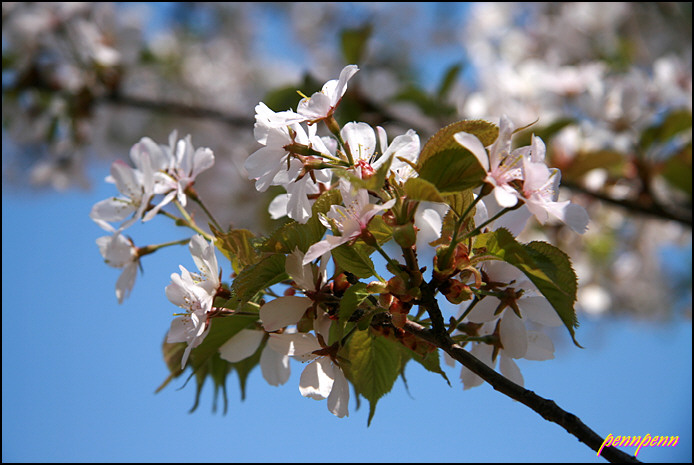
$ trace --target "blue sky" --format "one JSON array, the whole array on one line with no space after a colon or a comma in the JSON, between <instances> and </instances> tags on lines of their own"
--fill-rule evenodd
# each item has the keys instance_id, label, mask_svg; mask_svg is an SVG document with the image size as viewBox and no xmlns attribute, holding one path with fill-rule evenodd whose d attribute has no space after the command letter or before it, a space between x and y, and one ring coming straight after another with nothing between
<instances>
[{"instance_id":1,"label":"blue sky","mask_svg":"<svg viewBox=\"0 0 694 465\"><path fill-rule=\"evenodd\" d=\"M401 380L379 403L371 426L367 428L368 404L357 410L352 399L349 418L338 419L328 412L326 404L301 397L297 388L302 365L295 362L289 383L277 389L266 384L257 368L249 377L246 400L241 402L235 374L228 380L229 414L211 413L212 388L206 385L198 411L188 414L194 398L193 384L181 389L182 377L157 394L153 392L169 373L161 357L161 344L175 310L163 292L180 263L189 268L194 265L185 246L145 256L132 296L119 306L113 290L120 271L104 265L94 240L104 232L87 217L93 204L115 193L114 187L101 181L109 169L104 163L91 168L94 190L56 194L2 191L2 462L190 462L381 462L570 461L605 462L557 425L544 421L536 413L485 385L464 392L457 378L459 369L446 369L454 386L414 364L407 365L407 389ZM556 333L556 359L544 362L518 361L528 388L577 415L600 435L679 435L679 445L668 449L643 449L638 457L644 461L692 461L692 329L690 320L678 319L663 323L615 319L590 320L583 317L576 336L586 349L575 348L565 331ZM132 234L140 245L184 238L186 233L160 220L132 227Z\"/></svg>"}]
</instances>

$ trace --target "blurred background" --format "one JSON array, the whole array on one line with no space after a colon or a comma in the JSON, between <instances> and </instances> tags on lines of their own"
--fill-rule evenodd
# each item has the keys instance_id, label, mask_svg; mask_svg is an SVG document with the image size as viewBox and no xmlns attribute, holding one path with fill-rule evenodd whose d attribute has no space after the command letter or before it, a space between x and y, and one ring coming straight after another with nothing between
<instances>
[{"instance_id":1,"label":"blurred background","mask_svg":"<svg viewBox=\"0 0 694 465\"><path fill-rule=\"evenodd\" d=\"M560 226L542 229L530 224L522 237L550 241L569 253L579 278L577 339L586 349L574 348L565 330L553 335L556 359L544 363L519 361L527 387L575 414L600 435L680 435L676 448L642 450L638 456L645 461L691 461L692 3L450 3L186 3L3 2L3 59L2 142L3 461L323 461L346 462L409 461L603 461L571 435L485 385L463 393L456 368L448 371L452 386L418 366L408 366L406 379L380 401L372 425L366 428L367 408L350 405L350 419L335 419L323 404L298 395L299 363L286 386L270 388L255 369L241 384L231 374L224 393L207 384L194 406L196 387L180 376L155 396L154 392L169 374L160 347L175 310L163 294L171 273L193 265L187 248L167 249L144 258L132 295L119 306L113 290L120 271L104 264L94 240L105 233L88 218L93 204L116 193L104 180L114 159L128 160L129 148L144 135L165 144L172 129L215 151L215 167L199 176L195 187L221 224L267 233L275 227L266 208L276 191L258 194L244 172L243 162L257 147L252 131L256 104L261 101L276 111L297 107L299 90L309 95L351 63L360 66L336 115L341 122L357 120L383 126L392 137L414 128L423 142L438 129L461 118L497 120L504 113L518 126L534 125L513 140L525 146L533 133L544 138L551 166L562 169L562 196L587 208L592 222L582 237ZM187 233L159 219L129 230L137 246L182 239Z\"/></svg>"}]
</instances>

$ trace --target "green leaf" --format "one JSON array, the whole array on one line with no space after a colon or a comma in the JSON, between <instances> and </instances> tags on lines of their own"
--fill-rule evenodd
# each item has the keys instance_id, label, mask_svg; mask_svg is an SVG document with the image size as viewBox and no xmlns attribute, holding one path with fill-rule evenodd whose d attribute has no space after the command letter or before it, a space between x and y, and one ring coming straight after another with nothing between
<instances>
[{"instance_id":1,"label":"green leaf","mask_svg":"<svg viewBox=\"0 0 694 465\"><path fill-rule=\"evenodd\" d=\"M400 372L401 364L401 352L397 344L368 330L354 332L343 351L343 355L349 362L342 365L346 376L352 383L357 393L364 396L370 402L368 425L372 420L378 400L384 395L390 391Z\"/></svg>"},{"instance_id":2,"label":"green leaf","mask_svg":"<svg viewBox=\"0 0 694 465\"><path fill-rule=\"evenodd\" d=\"M463 120L448 125L436 132L425 144L420 154L418 161L418 166L422 167L425 162L431 157L440 152L449 149L456 149L461 146L456 142L453 136L459 132L466 132L474 135L481 141L482 145L486 147L492 144L498 136L498 127L494 124L481 120Z\"/></svg>"},{"instance_id":3,"label":"green leaf","mask_svg":"<svg viewBox=\"0 0 694 465\"><path fill-rule=\"evenodd\" d=\"M339 321L345 321L349 319L361 303L369 297L370 293L366 290L367 286L366 283L358 282L347 289L340 301L338 317L339 317Z\"/></svg>"},{"instance_id":4,"label":"green leaf","mask_svg":"<svg viewBox=\"0 0 694 465\"><path fill-rule=\"evenodd\" d=\"M254 243L257 239L255 235L251 231L244 229L231 229L226 233L219 231L213 225L209 225L216 239L215 245L230 261L235 272L238 273L245 267L257 263L260 257L254 247Z\"/></svg>"},{"instance_id":5,"label":"green leaf","mask_svg":"<svg viewBox=\"0 0 694 465\"><path fill-rule=\"evenodd\" d=\"M357 176L351 172L344 170L337 170L336 175L346 178L355 189L365 189L372 192L378 192L383 188L391 166L393 158L391 155L384 163L382 163L373 175L365 179Z\"/></svg>"},{"instance_id":6,"label":"green leaf","mask_svg":"<svg viewBox=\"0 0 694 465\"><path fill-rule=\"evenodd\" d=\"M491 145L498 136L498 127L491 123L480 120L464 120L449 125L441 129L428 140L422 149L417 165L420 178L430 182L442 194L451 194L456 193L479 186L486 175L484 170L475 156L455 141L454 135L459 132L465 132L475 135L481 142L485 146Z\"/></svg>"},{"instance_id":7,"label":"green leaf","mask_svg":"<svg viewBox=\"0 0 694 465\"><path fill-rule=\"evenodd\" d=\"M287 223L271 234L264 242L260 248L263 251L267 252L288 254L298 247L301 251L305 253L311 245L321 240L326 229L324 225L321 223L318 214L329 212L331 205L341 204L341 195L338 189L334 189L325 192L315 201L312 207L312 216L306 224L301 224L294 221Z\"/></svg>"},{"instance_id":8,"label":"green leaf","mask_svg":"<svg viewBox=\"0 0 694 465\"><path fill-rule=\"evenodd\" d=\"M377 274L372 261L365 247L358 244L351 245L344 244L332 250L332 256L338 266L342 268L343 270L353 274L358 277L363 279L368 278Z\"/></svg>"},{"instance_id":9,"label":"green leaf","mask_svg":"<svg viewBox=\"0 0 694 465\"><path fill-rule=\"evenodd\" d=\"M486 173L475 156L462 146L458 146L441 150L429 157L422 165L419 171L419 178L429 182L442 194L457 193L480 186L485 178Z\"/></svg>"},{"instance_id":10,"label":"green leaf","mask_svg":"<svg viewBox=\"0 0 694 465\"><path fill-rule=\"evenodd\" d=\"M544 242L536 241L527 244L523 244L516 241L509 231L503 229L499 229L492 232L478 235L472 251L487 258L491 255L520 269L549 301L570 333L575 344L581 347L576 340L574 330L578 325L574 307L577 291L577 277L566 254L552 245Z\"/></svg>"},{"instance_id":11,"label":"green leaf","mask_svg":"<svg viewBox=\"0 0 694 465\"><path fill-rule=\"evenodd\" d=\"M434 184L424 179L416 177L418 178L409 178L405 183L404 187L407 197L412 200L438 202L444 202L444 199Z\"/></svg>"},{"instance_id":12,"label":"green leaf","mask_svg":"<svg viewBox=\"0 0 694 465\"><path fill-rule=\"evenodd\" d=\"M356 64L361 63L368 41L371 36L374 27L370 24L366 24L361 27L345 29L341 32L340 36L342 52L347 64Z\"/></svg>"},{"instance_id":13,"label":"green leaf","mask_svg":"<svg viewBox=\"0 0 694 465\"><path fill-rule=\"evenodd\" d=\"M241 303L249 301L259 292L271 286L288 278L285 268L285 264L286 256L281 254L273 254L265 257L255 264L244 268L234 280L230 288L232 296L225 304L224 307L234 309Z\"/></svg>"},{"instance_id":14,"label":"green leaf","mask_svg":"<svg viewBox=\"0 0 694 465\"><path fill-rule=\"evenodd\" d=\"M611 150L599 150L588 152L580 152L570 163L566 168L562 169L562 178L568 180L573 180L585 174L594 169L600 168L609 169L615 169L625 164L625 159L623 154L619 152Z\"/></svg>"}]
</instances>

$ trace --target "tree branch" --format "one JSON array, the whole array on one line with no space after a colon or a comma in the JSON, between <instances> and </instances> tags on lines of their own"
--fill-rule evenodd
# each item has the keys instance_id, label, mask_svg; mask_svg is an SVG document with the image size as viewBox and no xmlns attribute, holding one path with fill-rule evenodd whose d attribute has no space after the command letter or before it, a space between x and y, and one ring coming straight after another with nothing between
<instances>
[{"instance_id":1,"label":"tree branch","mask_svg":"<svg viewBox=\"0 0 694 465\"><path fill-rule=\"evenodd\" d=\"M593 450L597 452L603 444L603 438L587 426L576 416L560 408L554 401L546 399L514 383L490 368L452 340L446 333L437 333L409 320L405 323L404 330L434 345L443 350L456 360L486 381L496 390L525 405L535 411L545 419L559 425ZM600 455L610 462L617 462L640 463L638 459L614 447L604 447Z\"/></svg>"},{"instance_id":2,"label":"tree branch","mask_svg":"<svg viewBox=\"0 0 694 465\"><path fill-rule=\"evenodd\" d=\"M686 226L692 227L692 216L684 213L677 213L666 210L658 206L649 206L625 199L616 199L602 193L589 190L577 184L567 181L562 181L561 186L573 191L589 196L607 203L627 210L634 213L639 213L667 220L675 221Z\"/></svg>"}]
</instances>

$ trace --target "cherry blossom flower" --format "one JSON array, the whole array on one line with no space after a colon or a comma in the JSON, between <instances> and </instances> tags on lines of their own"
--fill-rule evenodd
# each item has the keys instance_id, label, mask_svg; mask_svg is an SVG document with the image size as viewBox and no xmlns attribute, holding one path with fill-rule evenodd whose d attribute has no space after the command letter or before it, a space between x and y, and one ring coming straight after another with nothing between
<instances>
[{"instance_id":1,"label":"cherry blossom flower","mask_svg":"<svg viewBox=\"0 0 694 465\"><path fill-rule=\"evenodd\" d=\"M172 283L165 288L167 297L174 304L186 310L186 314L178 317L173 320L167 336L167 343L184 342L188 343L181 362L181 368L185 367L190 351L201 343L209 331L208 315L212 309L213 301L220 284L218 267L213 244L208 244L201 235L195 235L191 240L189 248L200 273L192 274L183 265L179 266L181 274L172 273L171 277Z\"/></svg>"},{"instance_id":2,"label":"cherry blossom flower","mask_svg":"<svg viewBox=\"0 0 694 465\"><path fill-rule=\"evenodd\" d=\"M503 207L514 207L518 201L518 194L510 183L522 177L520 166L522 155L527 149L522 148L511 151L511 139L514 128L512 123L507 117L503 116L500 121L498 137L487 152L481 142L475 135L464 132L460 132L454 135L454 139L462 146L471 152L478 160L480 164L487 173L485 181L494 186L493 192L497 202Z\"/></svg>"},{"instance_id":3,"label":"cherry blossom flower","mask_svg":"<svg viewBox=\"0 0 694 465\"><path fill-rule=\"evenodd\" d=\"M150 159L148 154L131 150L131 158L135 164L135 169L120 159L111 164L110 176L105 179L115 184L122 196L109 198L96 203L90 213L90 217L101 226L106 222L114 222L126 220L121 224L120 229L124 229L139 219L148 220L143 217L151 199L154 195L154 175Z\"/></svg>"},{"instance_id":4,"label":"cherry blossom flower","mask_svg":"<svg viewBox=\"0 0 694 465\"><path fill-rule=\"evenodd\" d=\"M347 83L351 77L360 69L355 65L349 65L344 67L340 74L339 79L326 82L323 86L320 92L316 92L310 97L303 98L298 105L297 112L306 118L308 122L313 123L331 117L347 89Z\"/></svg>"},{"instance_id":5,"label":"cherry blossom flower","mask_svg":"<svg viewBox=\"0 0 694 465\"><path fill-rule=\"evenodd\" d=\"M580 206L567 201L557 202L558 194L558 187L560 182L561 174L558 169L547 167L544 162L545 146L540 138L533 136L531 153L523 157L522 164L522 171L524 180L522 190L525 203L532 214L543 224L553 218L567 224L571 229L580 234L586 231L589 220L587 212Z\"/></svg>"},{"instance_id":6,"label":"cherry blossom flower","mask_svg":"<svg viewBox=\"0 0 694 465\"><path fill-rule=\"evenodd\" d=\"M329 411L340 418L348 416L349 390L349 385L340 367L327 355L317 355L316 352L323 349L317 337L310 333L285 333L279 334L270 334L269 345L276 351L298 359L304 362L310 362L304 369L301 375L299 389L302 396L318 400L327 399Z\"/></svg>"},{"instance_id":7,"label":"cherry blossom flower","mask_svg":"<svg viewBox=\"0 0 694 465\"><path fill-rule=\"evenodd\" d=\"M346 180L340 180L340 187L344 206L333 205L327 215L328 219L332 220L341 234L340 236L329 236L308 248L302 263L307 264L327 252L341 245L356 239L366 230L371 219L378 214L392 207L396 203L394 198L381 205L369 203L368 192L364 189L357 189L356 193L352 193L352 187ZM325 227L330 227L329 221L324 221Z\"/></svg>"},{"instance_id":8,"label":"cherry blossom flower","mask_svg":"<svg viewBox=\"0 0 694 465\"><path fill-rule=\"evenodd\" d=\"M193 185L198 175L212 167L215 160L214 154L211 149L204 147L196 149L192 146L191 136L187 135L184 139L177 140L177 131L173 130L169 137L169 147L161 146L166 162L166 168L155 173L155 180L157 181L156 192L160 194L166 194L164 200L149 214L153 214L176 197L181 204L186 207L187 201L186 190Z\"/></svg>"}]
</instances>

